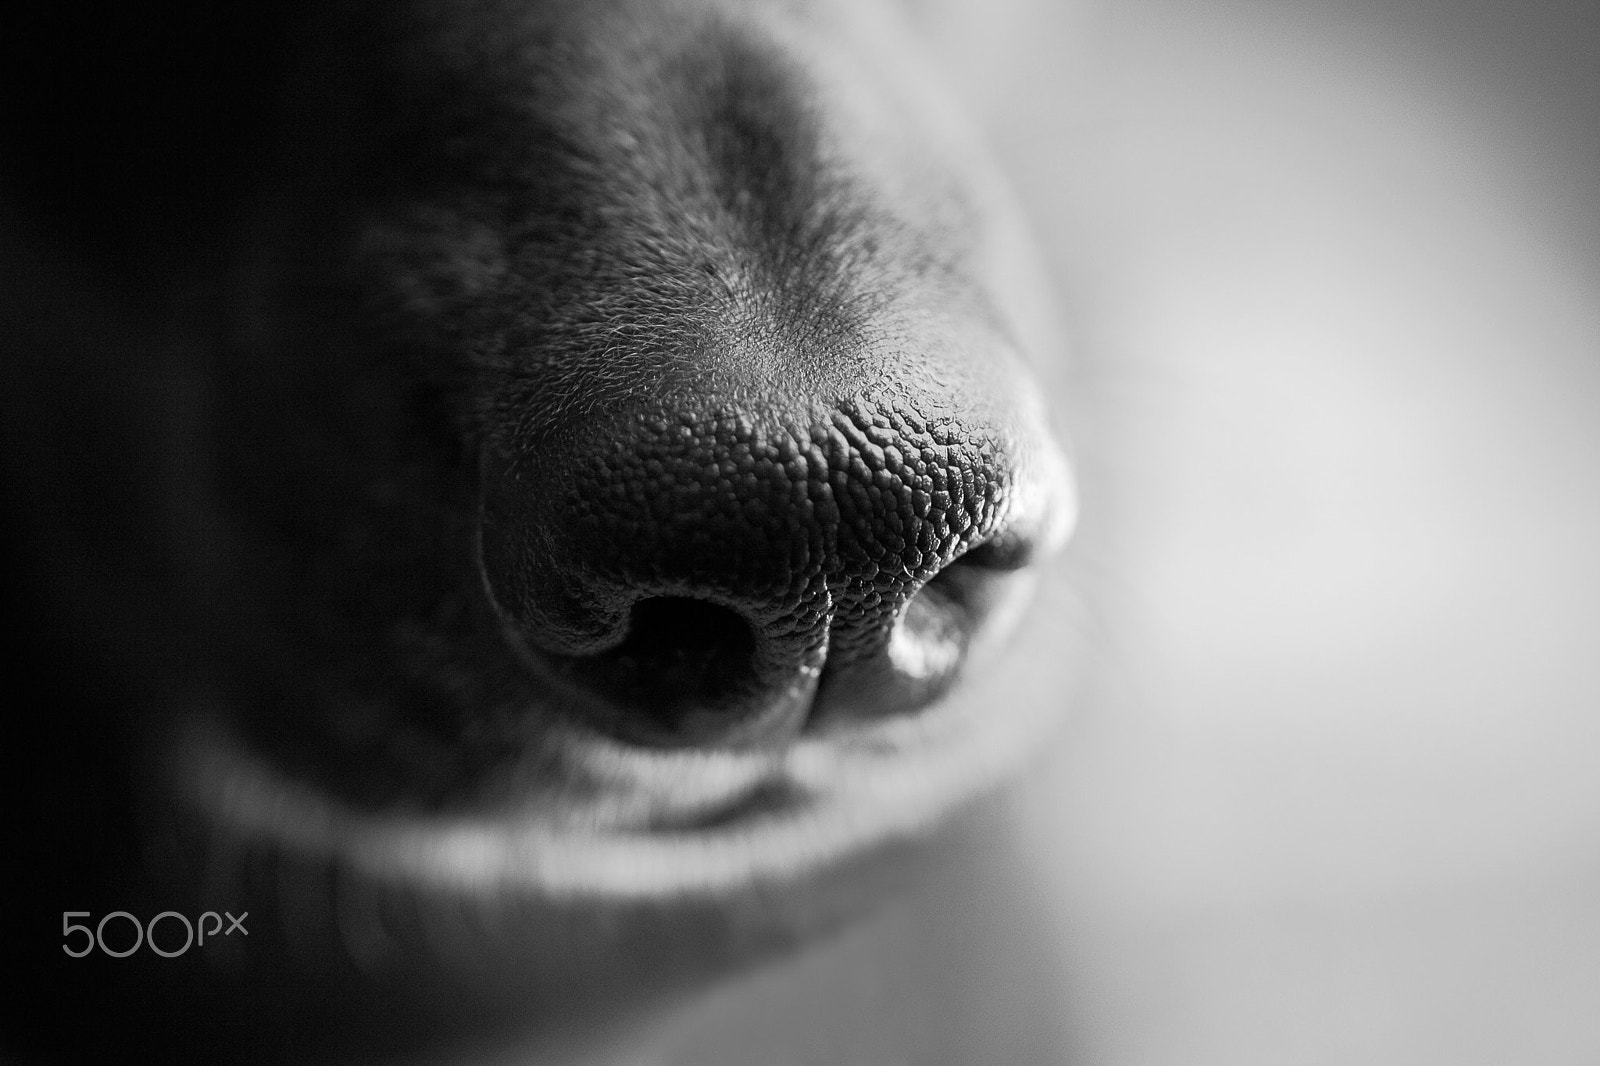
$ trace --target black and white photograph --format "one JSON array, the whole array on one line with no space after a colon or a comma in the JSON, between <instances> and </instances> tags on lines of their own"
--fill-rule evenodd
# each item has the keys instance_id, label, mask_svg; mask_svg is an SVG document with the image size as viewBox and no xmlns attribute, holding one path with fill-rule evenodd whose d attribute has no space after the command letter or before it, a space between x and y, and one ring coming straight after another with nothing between
<instances>
[{"instance_id":1,"label":"black and white photograph","mask_svg":"<svg viewBox=\"0 0 1600 1066\"><path fill-rule=\"evenodd\" d=\"M0 1063L283 1066L1595 1066L1600 1063L1600 4L1585 0L134 0L32 7L0 29L0 507L9 625Z\"/></svg>"}]
</instances>

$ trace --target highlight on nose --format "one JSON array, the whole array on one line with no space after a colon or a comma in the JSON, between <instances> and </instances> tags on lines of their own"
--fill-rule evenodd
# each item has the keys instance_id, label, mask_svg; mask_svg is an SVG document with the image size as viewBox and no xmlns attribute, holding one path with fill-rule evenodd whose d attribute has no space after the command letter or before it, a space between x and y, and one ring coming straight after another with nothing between
<instances>
[{"instance_id":1,"label":"highlight on nose","mask_svg":"<svg viewBox=\"0 0 1600 1066\"><path fill-rule=\"evenodd\" d=\"M940 695L955 675L984 607L983 574L1015 570L1027 562L1037 532L1012 521L1014 495L1037 488L1023 483L1019 449L1002 427L858 400L796 418L722 411L628 416L489 466L481 531L484 573L491 595L520 645L550 674L571 684L595 725L629 739L656 744L745 745L791 736L816 717L819 690L857 717L912 709Z\"/></svg>"}]
</instances>

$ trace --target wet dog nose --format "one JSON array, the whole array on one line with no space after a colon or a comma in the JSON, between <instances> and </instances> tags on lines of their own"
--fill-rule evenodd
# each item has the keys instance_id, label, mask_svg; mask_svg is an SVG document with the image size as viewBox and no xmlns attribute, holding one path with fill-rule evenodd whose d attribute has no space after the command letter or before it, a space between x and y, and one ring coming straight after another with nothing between
<instances>
[{"instance_id":1,"label":"wet dog nose","mask_svg":"<svg viewBox=\"0 0 1600 1066\"><path fill-rule=\"evenodd\" d=\"M453 350L470 351L477 392L470 413L482 466L479 542L484 582L515 647L563 693L556 701L603 728L647 743L753 745L817 724L914 709L933 701L955 676L995 597L981 575L1013 570L1062 531L1062 465L1021 358L1039 346L1023 235L998 205L1004 196L953 140L908 137L898 102L837 77L830 62L805 75L761 44L730 41L726 63L674 66L669 92L650 80L651 65L608 68L596 98L551 100L556 117L527 136L508 137L524 110L493 127L496 174L536 182L536 195L486 188L424 221L449 237L446 256L403 260L407 307L465 308L440 323ZM702 32L731 35L736 27L713 20Z\"/></svg>"},{"instance_id":2,"label":"wet dog nose","mask_svg":"<svg viewBox=\"0 0 1600 1066\"><path fill-rule=\"evenodd\" d=\"M586 714L629 738L668 744L741 744L793 733L807 722L823 677L873 687L876 708L902 710L934 697L958 667L978 611L964 584L949 583L911 603L945 567L966 556L988 570L1022 566L1039 535L1015 505L1017 494L1037 491L1006 421L962 416L944 399L918 405L901 388L889 403L862 399L796 413L777 411L703 410L673 415L637 411L567 439L555 439L492 463L482 529L483 565L490 591L518 641L550 671L573 685Z\"/></svg>"}]
</instances>

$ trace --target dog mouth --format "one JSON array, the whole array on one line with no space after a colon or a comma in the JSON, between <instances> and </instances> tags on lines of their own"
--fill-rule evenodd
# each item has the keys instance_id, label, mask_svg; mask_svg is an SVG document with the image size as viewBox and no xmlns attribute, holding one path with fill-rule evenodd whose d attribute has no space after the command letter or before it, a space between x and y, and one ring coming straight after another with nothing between
<instances>
[{"instance_id":1,"label":"dog mouth","mask_svg":"<svg viewBox=\"0 0 1600 1066\"><path fill-rule=\"evenodd\" d=\"M291 770L231 719L202 707L180 718L167 778L216 835L331 864L367 882L433 890L464 898L645 901L669 898L715 898L762 883L784 883L870 849L925 836L954 808L1005 777L1058 714L1047 702L995 708L965 679L982 676L1011 642L1040 581L1041 567L1002 542L949 565L910 599L880 655L818 672L809 688L803 727L756 743L709 746L641 743L606 726L589 708L576 715L527 708L520 753L483 775L468 798L433 804L360 803L316 775ZM684 672L710 668L679 648ZM560 676L561 664L537 663L539 677ZM555 689L551 704L571 698L571 692Z\"/></svg>"},{"instance_id":2,"label":"dog mouth","mask_svg":"<svg viewBox=\"0 0 1600 1066\"><path fill-rule=\"evenodd\" d=\"M437 890L452 898L615 901L718 897L756 885L786 883L892 843L926 836L959 806L1008 777L1060 717L1060 703L1050 699L993 701L975 684L1015 642L1028 604L1074 525L1076 500L1064 456L1051 447L1029 453L1001 521L921 580L891 612L874 615L873 640L851 644L847 625L812 626L825 636L780 660L792 671L778 684L760 670L763 634L728 606L704 595L637 597L630 628L598 653L562 656L529 645L491 596L477 596L450 627L412 639L369 691L328 696L314 679L318 706L274 713L202 699L174 716L174 733L161 742L169 789L212 837L330 865L366 882ZM356 741L340 732L357 718L368 723ZM439 727L424 740L419 717Z\"/></svg>"},{"instance_id":3,"label":"dog mouth","mask_svg":"<svg viewBox=\"0 0 1600 1066\"><path fill-rule=\"evenodd\" d=\"M502 769L499 784L469 808L417 810L361 806L285 769L213 715L196 714L185 720L169 777L191 806L229 839L332 864L368 882L432 890L464 898L629 901L720 897L764 883L782 885L866 850L925 836L957 805L1000 780L1048 728L1054 709L1035 705L1000 716L976 691L941 677L942 697L913 713L858 720L843 711L860 707L860 696L833 703L820 685L815 727L777 747L708 750L639 746L584 728L549 732L521 764ZM1012 591L1011 610L1026 595Z\"/></svg>"}]
</instances>

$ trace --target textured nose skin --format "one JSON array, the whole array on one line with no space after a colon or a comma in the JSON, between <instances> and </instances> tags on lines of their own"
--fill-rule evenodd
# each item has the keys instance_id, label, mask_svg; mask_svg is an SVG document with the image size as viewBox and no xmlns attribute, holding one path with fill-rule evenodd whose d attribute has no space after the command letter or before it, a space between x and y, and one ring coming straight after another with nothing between
<instances>
[{"instance_id":1,"label":"textured nose skin","mask_svg":"<svg viewBox=\"0 0 1600 1066\"><path fill-rule=\"evenodd\" d=\"M950 561L995 534L1006 513L1015 467L1000 434L949 412L947 399L929 396L919 408L902 394L892 406L860 399L786 418L724 411L673 415L641 414L545 452L538 471L502 468L484 513L484 566L492 592L526 644L551 657L614 703L680 728L696 714L753 725L771 717L799 722L823 666L836 670L882 653L911 596Z\"/></svg>"}]
</instances>

